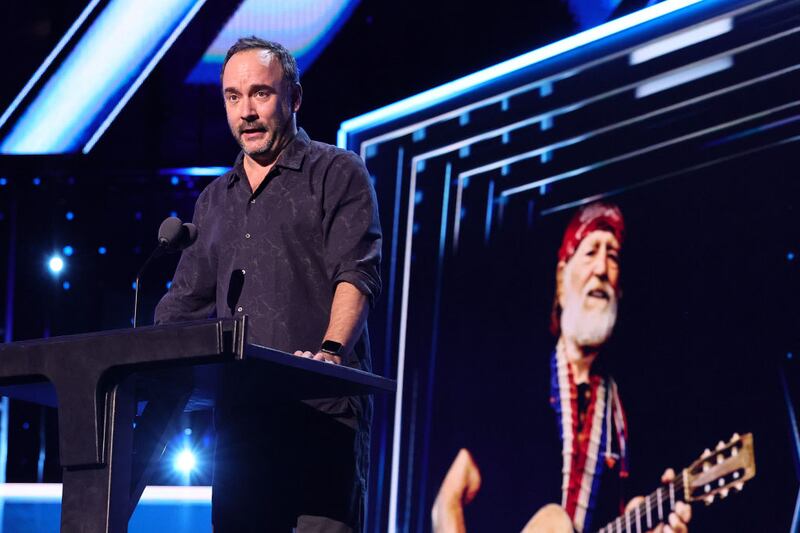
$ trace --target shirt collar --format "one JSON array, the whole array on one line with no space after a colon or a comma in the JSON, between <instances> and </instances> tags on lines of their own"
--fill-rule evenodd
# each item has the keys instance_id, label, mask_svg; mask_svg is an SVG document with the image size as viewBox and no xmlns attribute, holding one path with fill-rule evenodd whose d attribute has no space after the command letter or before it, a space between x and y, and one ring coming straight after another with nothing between
<instances>
[{"instance_id":1,"label":"shirt collar","mask_svg":"<svg viewBox=\"0 0 800 533\"><path fill-rule=\"evenodd\" d=\"M284 149L278 157L275 166L291 170L298 171L302 169L302 164L307 150L310 144L310 139L306 132L300 127L295 136ZM235 161L234 166L228 178L228 187L232 186L239 178L245 176L243 165L244 153L240 151Z\"/></svg>"}]
</instances>

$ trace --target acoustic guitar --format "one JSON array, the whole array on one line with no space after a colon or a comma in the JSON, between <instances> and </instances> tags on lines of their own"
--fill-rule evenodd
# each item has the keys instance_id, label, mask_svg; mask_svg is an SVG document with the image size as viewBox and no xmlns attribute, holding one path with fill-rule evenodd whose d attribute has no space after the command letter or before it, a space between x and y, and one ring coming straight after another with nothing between
<instances>
[{"instance_id":1,"label":"acoustic guitar","mask_svg":"<svg viewBox=\"0 0 800 533\"><path fill-rule=\"evenodd\" d=\"M731 491L741 491L745 483L756 474L752 432L741 436L736 434L726 443L721 440L714 451L706 449L700 457L678 475L673 482L663 485L645 498L643 502L629 510L597 531L597 533L643 533L654 528L660 523L666 523L669 515L678 501L691 502L703 501L706 505L710 505L717 499L725 499ZM563 532L573 532L571 521L562 508L555 505L549 505L538 512L523 529L523 533Z\"/></svg>"}]
</instances>

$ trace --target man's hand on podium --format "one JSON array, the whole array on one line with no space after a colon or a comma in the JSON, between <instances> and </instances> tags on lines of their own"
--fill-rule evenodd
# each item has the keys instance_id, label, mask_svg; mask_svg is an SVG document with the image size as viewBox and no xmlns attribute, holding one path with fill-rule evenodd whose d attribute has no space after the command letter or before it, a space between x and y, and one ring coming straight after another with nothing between
<instances>
[{"instance_id":1,"label":"man's hand on podium","mask_svg":"<svg viewBox=\"0 0 800 533\"><path fill-rule=\"evenodd\" d=\"M302 351L298 350L294 352L295 357L296 356L304 357L335 364L341 364L341 357L339 356L330 354L320 351L315 354L311 352L307 351Z\"/></svg>"}]
</instances>

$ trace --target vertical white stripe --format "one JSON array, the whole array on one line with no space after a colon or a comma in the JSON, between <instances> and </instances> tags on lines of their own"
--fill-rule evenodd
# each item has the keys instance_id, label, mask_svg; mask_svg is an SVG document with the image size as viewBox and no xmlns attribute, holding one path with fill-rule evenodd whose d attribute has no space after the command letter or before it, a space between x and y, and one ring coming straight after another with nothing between
<instances>
[{"instance_id":1,"label":"vertical white stripe","mask_svg":"<svg viewBox=\"0 0 800 533\"><path fill-rule=\"evenodd\" d=\"M602 435L603 421L605 413L605 406L606 390L605 385L602 381L598 386L596 393L595 406L592 420L585 423L591 423L591 428L590 439L587 448L587 455L578 500L575 517L576 528L582 531L589 503L600 447L600 440Z\"/></svg>"},{"instance_id":2,"label":"vertical white stripe","mask_svg":"<svg viewBox=\"0 0 800 533\"><path fill-rule=\"evenodd\" d=\"M411 173L409 187L408 207L402 293L398 351L398 364L397 387L395 402L394 432L393 436L389 510L388 523L388 533L395 533L397 524L397 502L399 487L399 466L401 450L402 412L406 339L408 316L409 288L411 272L411 251L412 247L416 181L416 159L412 159Z\"/></svg>"},{"instance_id":3,"label":"vertical white stripe","mask_svg":"<svg viewBox=\"0 0 800 533\"><path fill-rule=\"evenodd\" d=\"M570 474L571 469L573 442L572 421L572 414L570 396L570 388L566 358L561 351L556 349L557 367L557 373L559 385L559 400L561 407L561 417L563 438L562 447L562 506L566 507Z\"/></svg>"}]
</instances>

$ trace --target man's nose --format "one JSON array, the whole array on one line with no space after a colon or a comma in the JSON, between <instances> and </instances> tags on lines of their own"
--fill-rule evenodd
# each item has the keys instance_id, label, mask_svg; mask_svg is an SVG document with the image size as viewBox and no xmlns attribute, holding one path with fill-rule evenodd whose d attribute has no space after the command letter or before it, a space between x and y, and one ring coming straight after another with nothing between
<instances>
[{"instance_id":1,"label":"man's nose","mask_svg":"<svg viewBox=\"0 0 800 533\"><path fill-rule=\"evenodd\" d=\"M244 98L242 103L241 112L241 118L246 121L250 122L257 119L258 115L255 106L250 98Z\"/></svg>"},{"instance_id":2,"label":"man's nose","mask_svg":"<svg viewBox=\"0 0 800 533\"><path fill-rule=\"evenodd\" d=\"M608 276L608 265L609 257L606 251L601 249L594 257L592 268L592 273L597 276L604 279Z\"/></svg>"}]
</instances>

